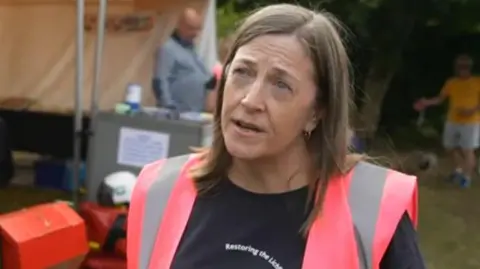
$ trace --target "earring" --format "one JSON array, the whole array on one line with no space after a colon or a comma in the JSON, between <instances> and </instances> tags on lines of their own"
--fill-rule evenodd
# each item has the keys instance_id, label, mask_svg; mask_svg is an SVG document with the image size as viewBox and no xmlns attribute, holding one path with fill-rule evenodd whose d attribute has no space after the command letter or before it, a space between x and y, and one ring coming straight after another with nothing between
<instances>
[{"instance_id":1,"label":"earring","mask_svg":"<svg viewBox=\"0 0 480 269\"><path fill-rule=\"evenodd\" d=\"M309 139L311 135L311 131L303 131L303 134L306 139Z\"/></svg>"}]
</instances>

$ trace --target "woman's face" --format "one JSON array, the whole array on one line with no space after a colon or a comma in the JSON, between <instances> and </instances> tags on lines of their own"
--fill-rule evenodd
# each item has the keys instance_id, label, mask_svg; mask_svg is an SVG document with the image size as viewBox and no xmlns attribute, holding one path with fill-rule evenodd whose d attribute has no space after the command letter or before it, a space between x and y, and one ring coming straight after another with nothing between
<instances>
[{"instance_id":1,"label":"woman's face","mask_svg":"<svg viewBox=\"0 0 480 269\"><path fill-rule=\"evenodd\" d=\"M312 131L316 124L315 106L316 86L314 80L314 70L312 62L299 41L294 36L280 35L267 35L256 38L238 49L227 72L227 77L224 89L221 126L227 150L234 157L250 160L279 154L296 146L303 146L304 140L302 136L303 131Z\"/></svg>"}]
</instances>

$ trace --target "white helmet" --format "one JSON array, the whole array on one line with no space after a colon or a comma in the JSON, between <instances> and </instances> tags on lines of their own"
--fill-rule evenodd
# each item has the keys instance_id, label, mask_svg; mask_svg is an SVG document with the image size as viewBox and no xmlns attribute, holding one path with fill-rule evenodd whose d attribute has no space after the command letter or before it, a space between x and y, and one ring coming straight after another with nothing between
<instances>
[{"instance_id":1,"label":"white helmet","mask_svg":"<svg viewBox=\"0 0 480 269\"><path fill-rule=\"evenodd\" d=\"M101 184L97 194L98 204L105 206L112 206L125 204L129 204L133 191L136 181L136 175L128 171L119 171L110 174L106 176Z\"/></svg>"}]
</instances>

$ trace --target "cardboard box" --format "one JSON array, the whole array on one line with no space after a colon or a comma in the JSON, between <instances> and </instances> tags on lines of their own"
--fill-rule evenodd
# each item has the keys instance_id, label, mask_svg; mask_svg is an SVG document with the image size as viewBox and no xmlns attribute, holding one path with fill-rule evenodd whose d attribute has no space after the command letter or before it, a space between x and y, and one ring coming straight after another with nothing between
<instances>
[{"instance_id":1,"label":"cardboard box","mask_svg":"<svg viewBox=\"0 0 480 269\"><path fill-rule=\"evenodd\" d=\"M79 268L85 256L89 250L85 224L82 218L65 202L56 202L36 206L0 216L0 259L2 263L0 268L5 269L70 269Z\"/></svg>"}]
</instances>

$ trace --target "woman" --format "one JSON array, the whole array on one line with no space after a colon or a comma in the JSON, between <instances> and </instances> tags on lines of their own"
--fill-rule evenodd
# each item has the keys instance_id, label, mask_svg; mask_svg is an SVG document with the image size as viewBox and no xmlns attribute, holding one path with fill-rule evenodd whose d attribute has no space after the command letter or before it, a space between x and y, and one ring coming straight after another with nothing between
<instances>
[{"instance_id":1,"label":"woman","mask_svg":"<svg viewBox=\"0 0 480 269\"><path fill-rule=\"evenodd\" d=\"M239 29L225 63L216 103L214 141L212 147L190 156L180 156L150 164L143 169L132 198L128 226L128 268L179 269L281 269L315 269L424 268L417 244L414 226L416 218L416 187L414 178L359 161L360 157L349 154L347 141L350 141L348 124L350 83L348 57L336 28L337 23L330 15L317 13L294 5L282 4L265 7L248 17Z\"/></svg>"}]
</instances>

